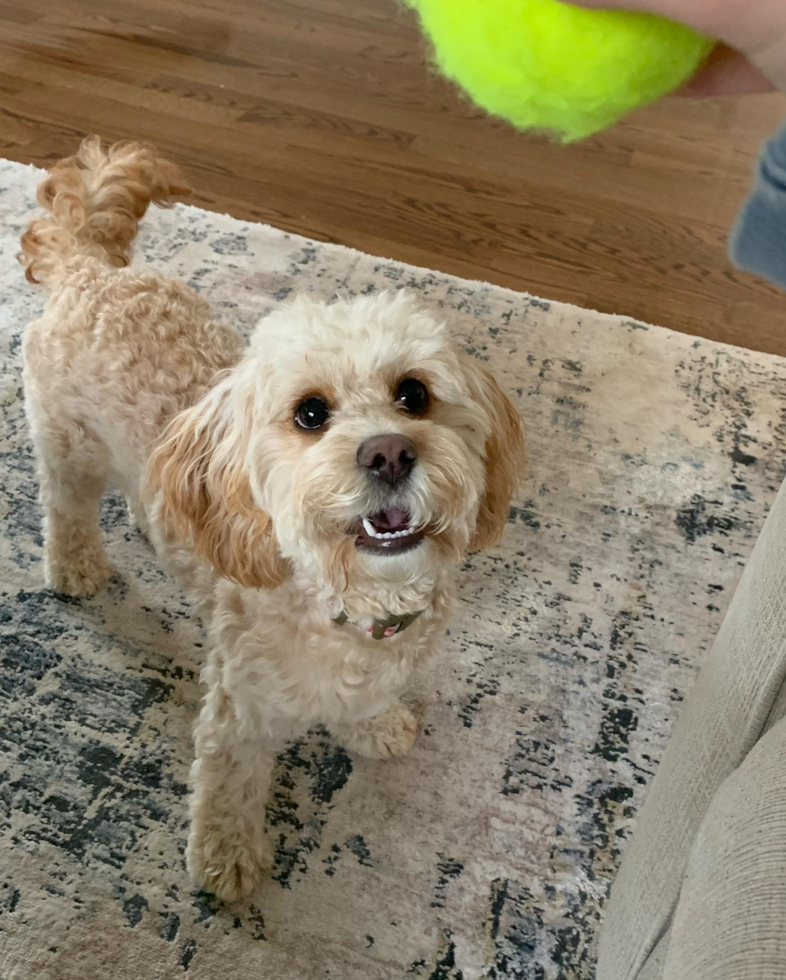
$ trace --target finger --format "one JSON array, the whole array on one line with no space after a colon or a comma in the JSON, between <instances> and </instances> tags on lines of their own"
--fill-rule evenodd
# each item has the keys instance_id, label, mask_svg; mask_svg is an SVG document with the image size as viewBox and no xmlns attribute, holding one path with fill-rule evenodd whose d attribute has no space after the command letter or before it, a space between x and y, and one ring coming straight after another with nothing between
<instances>
[{"instance_id":1,"label":"finger","mask_svg":"<svg viewBox=\"0 0 786 980\"><path fill-rule=\"evenodd\" d=\"M701 69L675 94L695 97L749 95L775 91L775 87L764 74L755 67L745 56L723 44L717 44Z\"/></svg>"},{"instance_id":2,"label":"finger","mask_svg":"<svg viewBox=\"0 0 786 980\"><path fill-rule=\"evenodd\" d=\"M620 8L643 11L652 11L653 6L657 6L657 0L638 0L567 0L571 5L596 9L618 9Z\"/></svg>"},{"instance_id":3,"label":"finger","mask_svg":"<svg viewBox=\"0 0 786 980\"><path fill-rule=\"evenodd\" d=\"M684 24L710 36L717 36L729 16L733 11L728 8L738 8L749 0L691 0L690 4L682 0L566 0L573 5L590 9L629 10L658 15Z\"/></svg>"},{"instance_id":4,"label":"finger","mask_svg":"<svg viewBox=\"0 0 786 980\"><path fill-rule=\"evenodd\" d=\"M567 0L571 5L594 9L622 9L653 13L687 22L690 11L685 11L682 0Z\"/></svg>"}]
</instances>

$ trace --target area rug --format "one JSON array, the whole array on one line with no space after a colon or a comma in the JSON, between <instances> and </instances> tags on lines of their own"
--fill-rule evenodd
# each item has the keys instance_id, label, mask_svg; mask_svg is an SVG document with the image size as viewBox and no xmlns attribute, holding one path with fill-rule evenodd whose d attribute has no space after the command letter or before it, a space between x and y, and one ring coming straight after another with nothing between
<instances>
[{"instance_id":1,"label":"area rug","mask_svg":"<svg viewBox=\"0 0 786 980\"><path fill-rule=\"evenodd\" d=\"M191 208L153 213L146 222L136 262L186 280L210 300L218 315L248 331L266 313L303 289L321 298L406 288L447 321L457 341L494 372L528 421L531 467L499 550L469 558L461 576L461 604L440 657L410 695L424 730L409 757L386 763L352 760L321 730L291 745L279 760L268 818L278 850L273 876L248 901L227 907L193 888L184 869L187 776L204 649L200 627L113 495L106 498L102 522L117 572L108 589L92 600L65 600L42 587L41 518L20 387L20 339L25 323L39 315L43 294L26 284L13 258L40 173L0 162L0 333L2 428L0 435L0 696L0 977L4 980L214 980L225 975L243 980L586 980L594 975L594 943L610 882L681 702L714 633L784 472L786 362L660 329L398 264Z\"/></svg>"}]
</instances>

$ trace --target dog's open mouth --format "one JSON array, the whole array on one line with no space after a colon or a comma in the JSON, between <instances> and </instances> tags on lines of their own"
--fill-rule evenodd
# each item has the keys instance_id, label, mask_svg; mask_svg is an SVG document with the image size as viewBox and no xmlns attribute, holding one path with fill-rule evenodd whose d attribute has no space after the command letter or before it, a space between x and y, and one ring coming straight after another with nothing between
<instances>
[{"instance_id":1,"label":"dog's open mouth","mask_svg":"<svg viewBox=\"0 0 786 980\"><path fill-rule=\"evenodd\" d=\"M357 531L356 547L365 551L381 555L399 554L417 547L423 540L424 532L410 527L410 513L394 507L363 518Z\"/></svg>"}]
</instances>

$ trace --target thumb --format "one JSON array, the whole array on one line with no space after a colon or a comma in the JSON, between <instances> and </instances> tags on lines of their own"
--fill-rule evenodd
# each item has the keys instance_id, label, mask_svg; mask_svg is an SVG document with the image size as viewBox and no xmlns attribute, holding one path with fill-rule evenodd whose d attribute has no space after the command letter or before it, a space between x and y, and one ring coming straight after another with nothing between
<instances>
[{"instance_id":1,"label":"thumb","mask_svg":"<svg viewBox=\"0 0 786 980\"><path fill-rule=\"evenodd\" d=\"M600 9L618 9L622 8L627 9L653 12L653 7L658 7L658 0L567 0L571 5L589 8Z\"/></svg>"},{"instance_id":2,"label":"thumb","mask_svg":"<svg viewBox=\"0 0 786 980\"><path fill-rule=\"evenodd\" d=\"M704 33L712 34L711 3L706 0L687 4L682 0L568 0L572 5L592 9L623 9L658 15L684 24Z\"/></svg>"},{"instance_id":3,"label":"thumb","mask_svg":"<svg viewBox=\"0 0 786 980\"><path fill-rule=\"evenodd\" d=\"M745 95L770 92L774 90L772 82L742 54L723 44L717 44L703 66L676 94L702 97L706 96Z\"/></svg>"},{"instance_id":4,"label":"thumb","mask_svg":"<svg viewBox=\"0 0 786 980\"><path fill-rule=\"evenodd\" d=\"M757 5L748 0L637 0L567 0L575 5L587 9L625 9L662 16L681 23L730 46L717 48L705 72L700 72L694 94L720 94L771 91L774 85L786 92L786 8L781 0L760 0Z\"/></svg>"}]
</instances>

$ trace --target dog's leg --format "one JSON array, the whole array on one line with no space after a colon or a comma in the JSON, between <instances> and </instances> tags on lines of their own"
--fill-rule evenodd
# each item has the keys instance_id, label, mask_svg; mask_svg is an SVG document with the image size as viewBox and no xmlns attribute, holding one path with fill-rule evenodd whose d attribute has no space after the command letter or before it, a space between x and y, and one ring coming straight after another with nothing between
<instances>
[{"instance_id":1,"label":"dog's leg","mask_svg":"<svg viewBox=\"0 0 786 980\"><path fill-rule=\"evenodd\" d=\"M129 526L133 529L139 531L143 536L147 537L149 533L147 518L138 494L126 497L126 506Z\"/></svg>"},{"instance_id":2,"label":"dog's leg","mask_svg":"<svg viewBox=\"0 0 786 980\"><path fill-rule=\"evenodd\" d=\"M345 724L333 726L333 732L337 739L348 751L367 758L384 759L406 754L414 743L418 730L417 721L410 711L400 702L396 702L385 711L378 715L354 725Z\"/></svg>"},{"instance_id":3,"label":"dog's leg","mask_svg":"<svg viewBox=\"0 0 786 980\"><path fill-rule=\"evenodd\" d=\"M208 891L227 902L238 900L251 893L270 870L273 858L272 850L265 834L265 807L276 757L284 742L265 737L241 737L230 699L219 683L211 684L195 733L196 758L192 768L191 824L187 852L187 863L192 877ZM209 666L206 673L209 684L212 671Z\"/></svg>"},{"instance_id":4,"label":"dog's leg","mask_svg":"<svg viewBox=\"0 0 786 980\"><path fill-rule=\"evenodd\" d=\"M91 596L101 588L113 573L106 557L99 525L99 508L106 481L105 451L103 446L76 426L67 428L46 419L42 424L32 425L44 515L45 558L47 583L54 591L74 596Z\"/></svg>"}]
</instances>

